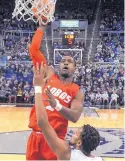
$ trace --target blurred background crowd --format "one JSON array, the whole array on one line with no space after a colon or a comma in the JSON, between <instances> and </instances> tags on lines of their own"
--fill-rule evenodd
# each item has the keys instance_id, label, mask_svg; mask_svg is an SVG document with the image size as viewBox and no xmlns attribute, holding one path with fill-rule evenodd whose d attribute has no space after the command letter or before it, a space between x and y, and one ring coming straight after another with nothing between
<instances>
[{"instance_id":1,"label":"blurred background crowd","mask_svg":"<svg viewBox=\"0 0 125 161\"><path fill-rule=\"evenodd\" d=\"M88 35L87 44L81 39L75 41L75 45L71 47L64 45L59 46L59 42L51 42L51 24L49 24L47 33L46 37L48 40L47 44L50 52L46 52L46 49L44 50L46 44L43 39L44 49L41 45L41 48L46 57L49 55L49 62L56 70L58 73L58 66L61 56L67 52L62 49L76 49L76 51L68 50L67 53L73 56L77 63L77 68L74 77L74 81L78 84L85 95L85 100L84 104L87 106L95 106L99 108L114 108L113 103L115 104L115 108L119 108L119 106L124 106L124 68L123 64L124 52L124 29L123 4L123 0L115 1L108 1L104 0L100 5L98 0L79 0L79 4L76 0L68 1L70 0L63 0L65 1L58 0L56 8L55 16L56 20L65 19L77 19L83 21L88 20ZM12 15L9 13L12 13L14 8L14 0L13 2L1 0L0 3L0 40L1 44L0 57L0 103L34 103L34 90L32 82L33 75L32 68L32 64L30 60L28 50L28 46L31 41L33 34L37 27L38 26L31 21L26 22L22 21L19 22L15 19L11 19ZM89 30L93 27L95 20L97 22L98 32L97 39L94 43L92 50L92 55L89 55L90 59L88 59L89 40L91 35L91 30ZM96 20L96 13L98 8L100 9L99 12L100 18ZM77 40L83 31L78 30ZM57 50L54 55L54 48L62 50Z\"/></svg>"}]
</instances>

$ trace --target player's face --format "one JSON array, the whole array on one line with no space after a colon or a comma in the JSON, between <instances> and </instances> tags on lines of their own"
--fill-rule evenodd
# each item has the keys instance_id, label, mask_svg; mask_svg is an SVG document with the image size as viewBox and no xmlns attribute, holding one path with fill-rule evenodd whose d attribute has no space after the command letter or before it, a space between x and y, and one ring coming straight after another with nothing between
<instances>
[{"instance_id":1,"label":"player's face","mask_svg":"<svg viewBox=\"0 0 125 161\"><path fill-rule=\"evenodd\" d=\"M68 78L72 76L75 70L75 63L72 57L68 56L64 56L61 61L60 63L60 67L59 68L61 76L66 77L64 78Z\"/></svg>"},{"instance_id":2,"label":"player's face","mask_svg":"<svg viewBox=\"0 0 125 161\"><path fill-rule=\"evenodd\" d=\"M76 132L75 130L70 141L70 143L75 145L76 144L80 141L81 141L81 133L83 130L82 126L81 128L77 128Z\"/></svg>"}]
</instances>

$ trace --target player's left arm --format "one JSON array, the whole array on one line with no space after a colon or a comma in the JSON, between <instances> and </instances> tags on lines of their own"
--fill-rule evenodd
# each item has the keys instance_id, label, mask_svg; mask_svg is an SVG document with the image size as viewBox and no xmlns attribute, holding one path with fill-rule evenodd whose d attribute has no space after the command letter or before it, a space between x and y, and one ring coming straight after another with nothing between
<instances>
[{"instance_id":1,"label":"player's left arm","mask_svg":"<svg viewBox=\"0 0 125 161\"><path fill-rule=\"evenodd\" d=\"M71 104L70 108L64 107L66 106L62 106L62 109L59 111L65 118L74 123L76 123L79 119L83 110L84 96L82 92L81 91L80 89L77 94L71 103Z\"/></svg>"}]
</instances>

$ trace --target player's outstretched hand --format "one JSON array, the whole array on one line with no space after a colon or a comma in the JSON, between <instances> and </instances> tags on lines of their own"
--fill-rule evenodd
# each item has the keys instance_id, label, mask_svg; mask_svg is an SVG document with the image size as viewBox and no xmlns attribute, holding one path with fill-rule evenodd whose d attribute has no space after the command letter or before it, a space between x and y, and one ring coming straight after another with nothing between
<instances>
[{"instance_id":1,"label":"player's outstretched hand","mask_svg":"<svg viewBox=\"0 0 125 161\"><path fill-rule=\"evenodd\" d=\"M36 68L35 66L33 67L34 77L33 82L34 86L39 86L43 87L45 84L48 78L46 77L45 79L45 65L43 65L43 61L39 66L39 63L36 64Z\"/></svg>"},{"instance_id":2,"label":"player's outstretched hand","mask_svg":"<svg viewBox=\"0 0 125 161\"><path fill-rule=\"evenodd\" d=\"M49 98L45 101L48 101L50 104L50 106L54 107L52 108L56 107L57 103L50 90L49 89L48 87L45 92L48 97Z\"/></svg>"}]
</instances>

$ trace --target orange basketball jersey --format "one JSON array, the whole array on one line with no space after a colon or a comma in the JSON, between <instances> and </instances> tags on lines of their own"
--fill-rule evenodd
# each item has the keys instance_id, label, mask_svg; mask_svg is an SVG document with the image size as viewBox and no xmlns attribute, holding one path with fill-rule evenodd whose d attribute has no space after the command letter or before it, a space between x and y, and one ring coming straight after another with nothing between
<instances>
[{"instance_id":1,"label":"orange basketball jersey","mask_svg":"<svg viewBox=\"0 0 125 161\"><path fill-rule=\"evenodd\" d=\"M47 95L45 93L46 88L48 87L55 98L56 99L58 99L62 105L68 108L70 108L71 101L73 100L79 89L79 86L73 83L71 84L64 84L59 80L58 76L54 74L55 75L52 75L43 89L42 96L43 94L43 98L48 99ZM57 134L62 136L64 138L67 132L68 120L65 119L60 113L50 106L49 102L48 101L44 101L44 104L46 108L50 125L52 126L57 133ZM40 131L42 132L38 126L37 125L36 116L35 107L34 105L31 111L30 116L29 128L31 128L35 131ZM42 113L41 114L42 116Z\"/></svg>"}]
</instances>

